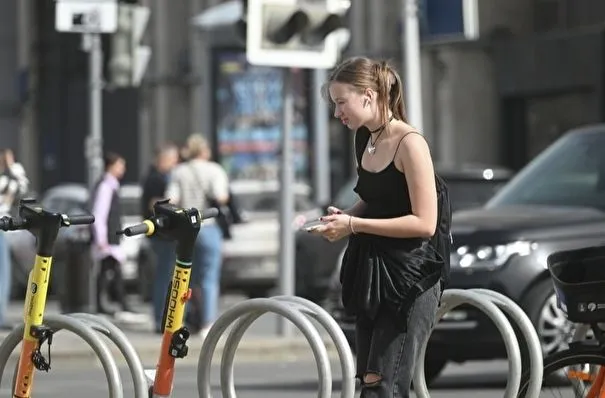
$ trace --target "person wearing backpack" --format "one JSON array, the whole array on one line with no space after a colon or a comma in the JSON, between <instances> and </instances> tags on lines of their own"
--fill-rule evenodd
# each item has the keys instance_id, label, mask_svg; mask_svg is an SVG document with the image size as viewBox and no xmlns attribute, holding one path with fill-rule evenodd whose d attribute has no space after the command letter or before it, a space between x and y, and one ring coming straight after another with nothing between
<instances>
[{"instance_id":1,"label":"person wearing backpack","mask_svg":"<svg viewBox=\"0 0 605 398\"><path fill-rule=\"evenodd\" d=\"M358 56L345 61L331 73L324 91L334 105L334 116L355 133L358 181L354 189L360 198L350 209L329 208L320 225L312 231L333 242L348 237L349 241L341 266L342 300L346 313L356 317L357 376L362 386L361 397L409 397L411 384L419 349L430 336L445 283L449 272L449 252L451 213L446 184L435 173L429 147L424 137L407 122L403 105L402 82L397 72L386 63Z\"/></svg>"}]
</instances>

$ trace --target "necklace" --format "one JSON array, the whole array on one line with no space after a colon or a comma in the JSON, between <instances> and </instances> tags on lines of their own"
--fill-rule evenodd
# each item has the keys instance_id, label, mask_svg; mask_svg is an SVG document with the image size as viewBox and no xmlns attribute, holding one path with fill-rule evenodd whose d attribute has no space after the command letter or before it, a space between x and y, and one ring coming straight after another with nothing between
<instances>
[{"instance_id":1,"label":"necklace","mask_svg":"<svg viewBox=\"0 0 605 398\"><path fill-rule=\"evenodd\" d=\"M393 116L391 116L388 121L381 126L374 130L370 131L371 136L372 134L378 133L377 137L376 138L372 143L372 140L370 136L370 141L368 147L368 153L373 156L376 151L376 144L378 140L381 135L386 129L387 125L393 120Z\"/></svg>"}]
</instances>

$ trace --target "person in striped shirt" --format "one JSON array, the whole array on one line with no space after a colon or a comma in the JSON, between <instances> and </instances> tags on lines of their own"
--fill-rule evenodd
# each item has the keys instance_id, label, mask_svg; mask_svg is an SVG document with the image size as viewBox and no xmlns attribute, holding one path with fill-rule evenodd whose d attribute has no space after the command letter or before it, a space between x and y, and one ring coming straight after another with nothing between
<instances>
[{"instance_id":1,"label":"person in striped shirt","mask_svg":"<svg viewBox=\"0 0 605 398\"><path fill-rule=\"evenodd\" d=\"M229 202L229 183L227 174L221 165L211 160L211 150L207 141L201 134L193 134L187 139L188 160L176 166L173 170L166 194L172 203L186 208L193 207L202 209L213 206L222 206ZM189 328L204 338L215 319L218 311L218 303L220 292L220 278L222 258L222 248L223 238L221 230L214 219L206 220L200 230L195 244L191 276L192 296L187 307L187 317L186 322Z\"/></svg>"}]
</instances>

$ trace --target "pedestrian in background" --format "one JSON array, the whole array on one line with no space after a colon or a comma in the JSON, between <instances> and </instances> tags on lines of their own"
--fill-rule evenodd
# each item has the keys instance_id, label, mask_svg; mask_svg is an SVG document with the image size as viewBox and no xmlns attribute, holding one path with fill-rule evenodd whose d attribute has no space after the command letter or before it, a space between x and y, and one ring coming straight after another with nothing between
<instances>
[{"instance_id":1,"label":"pedestrian in background","mask_svg":"<svg viewBox=\"0 0 605 398\"><path fill-rule=\"evenodd\" d=\"M210 160L211 156L211 150L205 138L199 134L193 134L188 138L186 147L188 160L178 165L173 171L167 193L172 202L182 207L204 209L214 203L222 206L229 202L229 184L227 174L219 164ZM187 309L188 313L187 320L188 326L194 331L200 331L203 339L217 315L220 287L220 277L222 258L222 232L215 220L211 219L204 222L196 240L193 259L191 284L192 288L192 296Z\"/></svg>"},{"instance_id":2,"label":"pedestrian in background","mask_svg":"<svg viewBox=\"0 0 605 398\"><path fill-rule=\"evenodd\" d=\"M5 216L9 216L15 202L28 191L29 181L22 165L16 162L12 150L8 149L0 150L0 217ZM7 308L11 298L12 270L12 265L10 253L10 248L4 232L0 230L0 329L12 329L12 325L7 321L6 316Z\"/></svg>"},{"instance_id":3,"label":"pedestrian in background","mask_svg":"<svg viewBox=\"0 0 605 398\"><path fill-rule=\"evenodd\" d=\"M114 316L118 314L108 306L105 301L113 295L123 311L121 315L128 319L134 319L135 312L128 303L126 293L122 270L122 263L127 259L120 245L120 237L115 233L122 229L122 209L119 195L120 181L123 177L126 170L126 160L118 154L111 152L104 154L104 174L96 184L92 194L92 213L95 218L95 222L92 226L93 244L93 256L100 261L100 269L97 276L96 291L96 304L98 313Z\"/></svg>"},{"instance_id":4,"label":"pedestrian in background","mask_svg":"<svg viewBox=\"0 0 605 398\"><path fill-rule=\"evenodd\" d=\"M149 170L143 182L143 189L141 203L142 217L147 218L153 216L153 206L158 200L165 199L171 171L179 163L179 148L170 142L161 146L156 150L154 164L150 166ZM148 237L150 245L155 256L155 268L153 284L152 300L155 333L162 333L162 320L167 290L176 258L175 253L176 243L157 236Z\"/></svg>"}]
</instances>

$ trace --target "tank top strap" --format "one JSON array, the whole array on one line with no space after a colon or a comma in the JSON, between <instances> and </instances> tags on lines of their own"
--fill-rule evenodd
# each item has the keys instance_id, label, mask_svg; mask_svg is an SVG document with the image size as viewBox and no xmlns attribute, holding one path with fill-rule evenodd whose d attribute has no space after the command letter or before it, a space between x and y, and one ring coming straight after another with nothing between
<instances>
[{"instance_id":1,"label":"tank top strap","mask_svg":"<svg viewBox=\"0 0 605 398\"><path fill-rule=\"evenodd\" d=\"M404 134L400 139L394 152L392 162L394 162L400 146L402 142L408 135L413 133L418 134L422 136L423 135L416 131L412 130L414 131L409 131Z\"/></svg>"}]
</instances>

